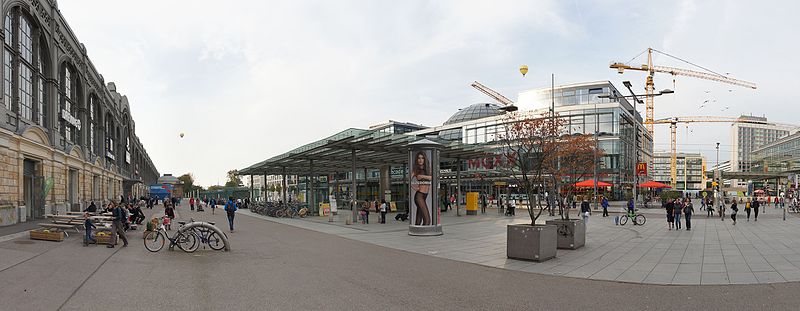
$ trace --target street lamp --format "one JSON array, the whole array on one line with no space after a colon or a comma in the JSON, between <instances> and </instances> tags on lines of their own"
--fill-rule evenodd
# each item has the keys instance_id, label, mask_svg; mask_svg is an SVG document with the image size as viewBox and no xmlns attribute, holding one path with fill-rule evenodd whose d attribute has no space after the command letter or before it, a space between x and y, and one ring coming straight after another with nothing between
<instances>
[{"instance_id":1,"label":"street lamp","mask_svg":"<svg viewBox=\"0 0 800 311\"><path fill-rule=\"evenodd\" d=\"M553 138L551 139L556 140L555 118L554 97L554 74L551 73L551 100L550 115ZM519 71L524 77L528 72L528 66L524 64L520 66ZM551 199L554 196L550 196L547 200L550 205L551 212L557 202Z\"/></svg>"},{"instance_id":2,"label":"street lamp","mask_svg":"<svg viewBox=\"0 0 800 311\"><path fill-rule=\"evenodd\" d=\"M632 85L630 81L623 81L623 85L628 89L631 94L630 96L613 96L610 94L606 94L598 96L600 98L618 99L623 98L633 98L633 100L634 140L633 145L634 149L633 178L632 194L635 210L636 195L637 197L636 189L638 185L638 176L636 170L639 158L638 137L638 131L639 123L635 113L638 113L636 106L637 103L644 103L638 96L651 97L660 96L666 94L671 94L675 92L669 89L665 89L656 94L648 95L636 95L632 89ZM597 173L595 168L595 182L597 182ZM596 188L595 190L595 196L596 194Z\"/></svg>"}]
</instances>

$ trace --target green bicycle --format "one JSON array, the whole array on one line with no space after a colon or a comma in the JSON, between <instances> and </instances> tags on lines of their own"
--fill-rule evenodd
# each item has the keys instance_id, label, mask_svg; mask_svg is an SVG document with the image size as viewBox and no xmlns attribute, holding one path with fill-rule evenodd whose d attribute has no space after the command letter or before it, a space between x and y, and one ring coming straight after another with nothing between
<instances>
[{"instance_id":1,"label":"green bicycle","mask_svg":"<svg viewBox=\"0 0 800 311\"><path fill-rule=\"evenodd\" d=\"M633 225L644 225L646 221L646 217L642 214L629 211L625 214L625 215L621 216L619 222L620 225L625 225L630 217L631 221L632 219Z\"/></svg>"}]
</instances>

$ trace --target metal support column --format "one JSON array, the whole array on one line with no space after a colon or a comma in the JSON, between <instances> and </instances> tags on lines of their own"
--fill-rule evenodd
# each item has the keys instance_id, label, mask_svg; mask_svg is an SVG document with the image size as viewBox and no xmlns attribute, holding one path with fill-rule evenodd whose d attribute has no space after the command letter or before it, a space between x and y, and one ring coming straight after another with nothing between
<instances>
[{"instance_id":1,"label":"metal support column","mask_svg":"<svg viewBox=\"0 0 800 311\"><path fill-rule=\"evenodd\" d=\"M282 199L284 204L286 204L288 203L286 195L287 193L286 167L282 167Z\"/></svg>"},{"instance_id":2,"label":"metal support column","mask_svg":"<svg viewBox=\"0 0 800 311\"><path fill-rule=\"evenodd\" d=\"M250 174L250 193L249 197L250 201L253 201L254 196L253 193L254 193L253 188L254 190L253 181L253 176L254 175Z\"/></svg>"},{"instance_id":3,"label":"metal support column","mask_svg":"<svg viewBox=\"0 0 800 311\"><path fill-rule=\"evenodd\" d=\"M357 214L358 216L357 207L356 209L357 203L357 196L356 165L356 150L352 148L351 152L352 162L352 178L351 198L350 202L352 214L352 220L354 224L357 223L358 219Z\"/></svg>"},{"instance_id":4,"label":"metal support column","mask_svg":"<svg viewBox=\"0 0 800 311\"><path fill-rule=\"evenodd\" d=\"M461 187L461 160L457 158L456 162L457 168L457 179L456 186L457 184L456 195L456 203L455 201L456 206L457 216L461 216L460 213L460 209Z\"/></svg>"},{"instance_id":5,"label":"metal support column","mask_svg":"<svg viewBox=\"0 0 800 311\"><path fill-rule=\"evenodd\" d=\"M314 172L314 165L313 160L310 160L310 172L311 178L310 182L311 186L311 193L310 200L306 200L310 203L309 204L308 210L310 211L317 207L316 200L316 177L317 177Z\"/></svg>"}]
</instances>

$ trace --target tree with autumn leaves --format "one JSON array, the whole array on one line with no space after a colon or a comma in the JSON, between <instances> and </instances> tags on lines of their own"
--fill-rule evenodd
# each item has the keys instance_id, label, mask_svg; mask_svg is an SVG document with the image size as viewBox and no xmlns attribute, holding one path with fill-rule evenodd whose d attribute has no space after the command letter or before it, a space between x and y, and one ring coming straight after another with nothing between
<instances>
[{"instance_id":1,"label":"tree with autumn leaves","mask_svg":"<svg viewBox=\"0 0 800 311\"><path fill-rule=\"evenodd\" d=\"M519 187L528 197L528 210L532 226L545 210L554 205L558 208L563 219L569 219L569 214L565 198L571 197L577 190L573 184L592 174L596 158L602 157L602 152L596 149L593 135L579 134L570 135L566 129L567 121L558 115L552 118L548 112L537 116L522 112L509 114L505 121L505 133L500 135L504 155L508 160L507 169Z\"/></svg>"}]
</instances>

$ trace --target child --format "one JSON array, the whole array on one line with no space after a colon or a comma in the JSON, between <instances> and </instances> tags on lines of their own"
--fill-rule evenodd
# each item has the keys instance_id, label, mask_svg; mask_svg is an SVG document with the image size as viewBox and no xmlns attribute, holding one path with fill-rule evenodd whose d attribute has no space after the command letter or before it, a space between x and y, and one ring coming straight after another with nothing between
<instances>
[{"instance_id":1,"label":"child","mask_svg":"<svg viewBox=\"0 0 800 311\"><path fill-rule=\"evenodd\" d=\"M84 213L85 220L84 225L85 229L85 233L84 246L88 246L90 240L93 244L97 244L97 242L92 236L92 228L96 228L96 227L93 223L88 212Z\"/></svg>"},{"instance_id":2,"label":"child","mask_svg":"<svg viewBox=\"0 0 800 311\"><path fill-rule=\"evenodd\" d=\"M162 216L162 222L166 229L167 230L171 230L171 219L170 217L165 215L166 216Z\"/></svg>"}]
</instances>

